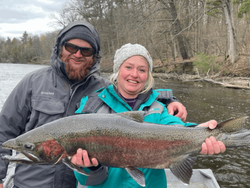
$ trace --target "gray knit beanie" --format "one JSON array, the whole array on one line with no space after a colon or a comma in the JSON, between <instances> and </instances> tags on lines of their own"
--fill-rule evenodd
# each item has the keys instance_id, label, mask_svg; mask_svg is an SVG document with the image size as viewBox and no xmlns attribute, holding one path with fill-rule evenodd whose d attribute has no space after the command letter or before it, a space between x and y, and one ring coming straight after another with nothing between
<instances>
[{"instance_id":1,"label":"gray knit beanie","mask_svg":"<svg viewBox=\"0 0 250 188\"><path fill-rule=\"evenodd\" d=\"M144 46L143 46L139 44L131 44L129 43L124 45L119 49L117 50L116 51L113 62L114 64L113 69L113 73L117 73L118 72L120 67L123 63L124 61L133 56L139 55L144 57L147 61L149 65L150 70L152 73L153 63L152 59L149 53Z\"/></svg>"},{"instance_id":2,"label":"gray knit beanie","mask_svg":"<svg viewBox=\"0 0 250 188\"><path fill-rule=\"evenodd\" d=\"M60 42L59 47L61 47L66 42L72 39L81 39L89 43L95 51L96 54L98 51L98 46L94 37L92 33L87 27L80 25L74 27L65 33Z\"/></svg>"}]
</instances>

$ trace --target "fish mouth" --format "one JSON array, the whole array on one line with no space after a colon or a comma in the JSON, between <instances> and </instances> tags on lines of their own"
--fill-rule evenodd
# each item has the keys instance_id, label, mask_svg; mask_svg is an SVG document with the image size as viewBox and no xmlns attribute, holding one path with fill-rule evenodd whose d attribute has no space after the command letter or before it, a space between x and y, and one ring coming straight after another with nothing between
<instances>
[{"instance_id":1,"label":"fish mouth","mask_svg":"<svg viewBox=\"0 0 250 188\"><path fill-rule=\"evenodd\" d=\"M23 152L13 156L7 155L2 155L1 158L6 161L9 162L11 162L23 164L28 164L39 163L42 161L39 158L34 155L30 153Z\"/></svg>"},{"instance_id":2,"label":"fish mouth","mask_svg":"<svg viewBox=\"0 0 250 188\"><path fill-rule=\"evenodd\" d=\"M18 152L18 154L13 156L7 155L1 156L2 159L8 162L12 162L24 164L41 163L41 159L40 159L36 156L30 152L28 151L24 151L23 148L25 146L19 146L21 145L16 142L16 139L12 139L3 143L2 146L3 148L8 149L14 150ZM26 149L30 149L34 146L32 144L28 143L25 144Z\"/></svg>"}]
</instances>

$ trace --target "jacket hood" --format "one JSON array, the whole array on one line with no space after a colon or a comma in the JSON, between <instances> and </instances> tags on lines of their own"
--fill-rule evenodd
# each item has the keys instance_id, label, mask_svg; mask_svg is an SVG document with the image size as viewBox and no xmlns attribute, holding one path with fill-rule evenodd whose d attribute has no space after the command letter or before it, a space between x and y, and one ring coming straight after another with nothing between
<instances>
[{"instance_id":1,"label":"jacket hood","mask_svg":"<svg viewBox=\"0 0 250 188\"><path fill-rule=\"evenodd\" d=\"M97 45L97 50L96 55L97 53L97 59L94 64L89 73L90 74L99 70L100 68L101 51L100 48L100 40L99 35L94 26L87 22L83 21L76 21L69 24L59 32L57 38L55 46L53 47L52 54L50 60L51 66L57 70L57 71L62 72L59 70L65 70L66 64L60 60L59 56L60 52L60 47L61 41L66 33L71 29L74 27L79 26L83 26L87 28L91 31L92 35L93 39L94 38Z\"/></svg>"}]
</instances>

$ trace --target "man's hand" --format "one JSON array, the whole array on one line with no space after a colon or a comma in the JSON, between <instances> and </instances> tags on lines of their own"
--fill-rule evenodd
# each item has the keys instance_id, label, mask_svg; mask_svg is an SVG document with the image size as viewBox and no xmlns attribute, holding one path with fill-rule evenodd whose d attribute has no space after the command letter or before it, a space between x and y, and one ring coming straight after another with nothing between
<instances>
[{"instance_id":1,"label":"man's hand","mask_svg":"<svg viewBox=\"0 0 250 188\"><path fill-rule=\"evenodd\" d=\"M215 154L224 153L226 151L226 147L225 146L221 141L218 141L214 138L216 137L211 136L211 137L206 139L204 143L202 145L202 149L200 153L200 154L207 155L211 155ZM203 124L198 125L198 127L209 127L211 129L215 129L217 126L217 122L215 120L211 120L205 123L201 123Z\"/></svg>"},{"instance_id":2,"label":"man's hand","mask_svg":"<svg viewBox=\"0 0 250 188\"><path fill-rule=\"evenodd\" d=\"M0 188L3 188L3 184L0 184Z\"/></svg>"},{"instance_id":3,"label":"man's hand","mask_svg":"<svg viewBox=\"0 0 250 188\"><path fill-rule=\"evenodd\" d=\"M181 104L183 103L177 102L172 102L167 106L168 112L170 115L174 115L178 117L184 122L185 122L187 117L187 113L186 108Z\"/></svg>"},{"instance_id":4,"label":"man's hand","mask_svg":"<svg viewBox=\"0 0 250 188\"><path fill-rule=\"evenodd\" d=\"M76 165L82 167L89 167L96 166L94 167L98 166L98 162L96 158L92 158L91 161L86 150L82 150L80 147L77 151L77 153L72 157L71 162Z\"/></svg>"}]
</instances>

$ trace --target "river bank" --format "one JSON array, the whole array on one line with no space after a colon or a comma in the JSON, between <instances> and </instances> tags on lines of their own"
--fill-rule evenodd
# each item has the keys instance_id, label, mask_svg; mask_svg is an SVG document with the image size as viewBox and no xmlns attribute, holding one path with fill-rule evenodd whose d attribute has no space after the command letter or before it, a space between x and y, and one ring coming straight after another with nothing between
<instances>
[{"instance_id":1,"label":"river bank","mask_svg":"<svg viewBox=\"0 0 250 188\"><path fill-rule=\"evenodd\" d=\"M231 77L215 75L209 76L203 76L198 75L182 74L180 75L176 73L167 73L169 74L163 73L153 73L153 77L158 78L164 82L169 82L166 80L172 79L184 82L194 82L194 86L199 87L203 87L203 83L206 82L213 84L219 85L223 87L229 88L240 89L245 89L250 90L250 78L248 77Z\"/></svg>"},{"instance_id":2,"label":"river bank","mask_svg":"<svg viewBox=\"0 0 250 188\"><path fill-rule=\"evenodd\" d=\"M194 58L187 60L177 59L173 62L170 61L164 64L159 60L154 60L153 76L160 79L164 82L167 82L167 80L172 79L184 82L194 82L195 87L203 87L203 82L208 82L212 84L216 84L228 88L241 89L245 89L250 90L250 56L245 54L240 54L237 62L233 66L230 62L230 59L225 59L224 57L220 57L216 58L216 62L219 66L219 70L215 75L208 71L205 75L200 74L197 68L193 64ZM101 64L101 72L104 72L111 75L113 65L108 61L104 59Z\"/></svg>"}]
</instances>

